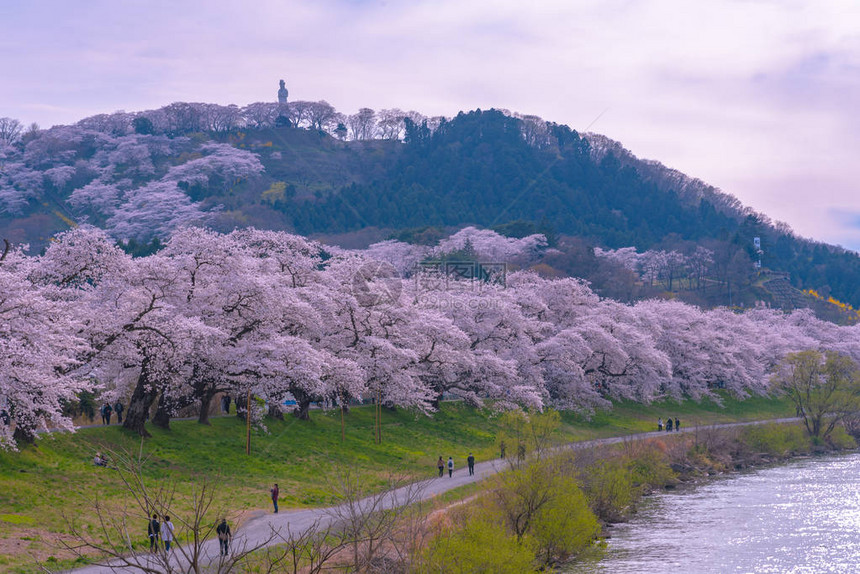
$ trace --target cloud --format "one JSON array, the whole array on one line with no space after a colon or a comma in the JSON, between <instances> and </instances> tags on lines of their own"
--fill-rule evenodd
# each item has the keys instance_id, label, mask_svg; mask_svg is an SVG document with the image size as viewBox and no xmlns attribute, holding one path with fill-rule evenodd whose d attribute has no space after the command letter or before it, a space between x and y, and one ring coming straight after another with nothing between
<instances>
[{"instance_id":1,"label":"cloud","mask_svg":"<svg viewBox=\"0 0 860 574\"><path fill-rule=\"evenodd\" d=\"M47 124L72 122L97 112L155 108L177 100L242 104L275 98L278 78L286 78L292 99L326 100L347 114L361 107L414 109L430 115L452 115L463 109L498 107L533 114L582 129L609 108L591 129L620 140L637 155L655 159L724 188L744 202L788 222L802 234L832 241L852 232L850 224L836 215L846 210L860 211L853 182L860 179L852 151L857 149L860 120L854 105L860 98L860 5L851 0L817 3L810 0L689 2L680 0L623 0L547 1L532 5L516 1L423 0L417 2L307 1L259 0L255 2L151 1L69 3L59 0L10 0L0 10L1 114ZM808 187L826 182L827 194Z\"/></svg>"}]
</instances>

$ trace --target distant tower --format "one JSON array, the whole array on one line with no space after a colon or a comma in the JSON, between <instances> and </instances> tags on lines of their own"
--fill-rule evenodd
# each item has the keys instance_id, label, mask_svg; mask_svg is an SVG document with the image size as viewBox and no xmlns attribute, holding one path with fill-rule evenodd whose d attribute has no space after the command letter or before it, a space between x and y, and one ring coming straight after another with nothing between
<instances>
[{"instance_id":1,"label":"distant tower","mask_svg":"<svg viewBox=\"0 0 860 574\"><path fill-rule=\"evenodd\" d=\"M755 250L758 257L758 260L754 262L754 267L757 269L761 269L762 265L762 259L763 251L761 248L761 241L760 237L754 237L753 240Z\"/></svg>"},{"instance_id":2,"label":"distant tower","mask_svg":"<svg viewBox=\"0 0 860 574\"><path fill-rule=\"evenodd\" d=\"M282 78L279 83L280 87L278 91L278 101L281 105L287 103L288 91L285 86L285 82Z\"/></svg>"}]
</instances>

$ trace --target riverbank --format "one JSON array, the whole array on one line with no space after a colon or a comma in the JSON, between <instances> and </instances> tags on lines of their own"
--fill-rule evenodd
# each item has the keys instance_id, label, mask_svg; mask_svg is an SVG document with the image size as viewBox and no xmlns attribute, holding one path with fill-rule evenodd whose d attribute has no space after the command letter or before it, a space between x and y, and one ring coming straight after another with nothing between
<instances>
[{"instance_id":1,"label":"riverbank","mask_svg":"<svg viewBox=\"0 0 860 574\"><path fill-rule=\"evenodd\" d=\"M580 560L560 570L569 574L634 574L672 570L702 574L721 574L727 572L783 573L788 572L854 572L860 559L860 545L856 542L860 512L860 453L856 451L804 457L726 474L674 491L661 492L644 500L639 511L626 523L616 525L599 560Z\"/></svg>"},{"instance_id":2,"label":"riverbank","mask_svg":"<svg viewBox=\"0 0 860 574\"><path fill-rule=\"evenodd\" d=\"M213 418L211 426L202 426L193 421L176 421L170 430L151 428L154 437L143 442L115 426L47 436L18 453L0 453L0 568L9 572L35 572L34 559L68 567L72 556L63 553L60 541L68 539L67 517L83 528L92 528L96 521L91 502L96 494L105 504L121 503L127 495L114 472L91 465L95 451L136 451L142 448L147 459L143 479L149 484L158 484L167 478L177 482L176 504L189 501L192 484L204 476L219 482L218 505L229 508L231 518L258 513L268 505L268 489L274 481L281 485L281 508L323 507L334 499L327 482L338 468L349 468L368 488L381 487L392 471L419 477L434 474L437 456L454 456L459 472L469 451L480 461L496 458L502 424L498 415L490 411L472 409L460 403L446 403L433 418L402 411L383 411L383 444L373 442L373 408L354 408L345 416L343 441L339 412L314 412L310 421L267 421L268 432L253 432L251 456L244 455L244 424L234 417ZM679 416L687 426L791 415L794 409L784 400L754 399L742 402L725 399L724 405L669 402L647 406L621 402L610 412L597 413L591 420L565 413L552 439L557 442L569 442L652 430L658 416Z\"/></svg>"},{"instance_id":3,"label":"riverbank","mask_svg":"<svg viewBox=\"0 0 860 574\"><path fill-rule=\"evenodd\" d=\"M429 571L439 570L440 565L467 563L483 572L504 572L508 561L519 558L521 572L540 571L548 567L569 567L583 557L595 562L595 548L599 549L618 524L634 516L647 495L664 490L702 482L713 476L801 457L857 448L855 440L839 427L827 442L812 441L797 422L724 428L706 427L688 429L688 433L662 433L593 448L569 448L560 453L551 451L539 459L511 469L497 479L485 482L479 492L472 496L471 508L453 507L447 528L436 530L421 559L429 562ZM493 554L481 556L474 533L487 531L490 525L496 527L492 537ZM485 536L480 544L491 544Z\"/></svg>"}]
</instances>

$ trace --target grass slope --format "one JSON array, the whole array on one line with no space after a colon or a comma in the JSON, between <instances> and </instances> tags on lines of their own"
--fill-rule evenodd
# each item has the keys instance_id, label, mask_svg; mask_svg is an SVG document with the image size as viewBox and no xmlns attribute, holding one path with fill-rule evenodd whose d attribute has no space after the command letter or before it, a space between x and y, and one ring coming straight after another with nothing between
<instances>
[{"instance_id":1,"label":"grass slope","mask_svg":"<svg viewBox=\"0 0 860 574\"><path fill-rule=\"evenodd\" d=\"M73 434L59 433L41 437L37 443L16 453L0 452L0 571L17 572L33 571L31 554L41 560L57 555L63 564L66 557L58 550L57 539L66 533L66 517L84 525L96 522L90 501L96 496L111 503L121 503L126 496L115 471L96 467L91 462L95 451L142 449L150 458L146 471L149 481L176 480L179 500L188 500L191 482L204 477L217 481L222 503L236 512L269 509L268 487L278 481L281 491L281 509L326 505L333 500L328 482L339 468L358 473L368 485L382 484L391 472L406 472L419 476L432 476L438 456L453 456L459 469L470 451L480 461L497 455L496 437L500 420L490 410L476 410L458 402L446 403L433 417L402 411L384 411L382 445L373 442L373 408L353 408L346 416L346 440L341 442L340 412L313 411L308 422L287 417L285 421L267 421L268 432L252 431L252 455L245 455L245 424L233 416L213 418L209 427L190 421L174 421L170 431L150 427L153 437L143 442L118 426L83 429ZM722 407L711 402L658 403L650 405L622 402L588 420L570 413L563 414L558 440L572 441L655 430L657 417L678 416L684 426L791 416L795 411L786 399L753 398L741 402L725 397ZM142 543L146 527L141 526Z\"/></svg>"}]
</instances>

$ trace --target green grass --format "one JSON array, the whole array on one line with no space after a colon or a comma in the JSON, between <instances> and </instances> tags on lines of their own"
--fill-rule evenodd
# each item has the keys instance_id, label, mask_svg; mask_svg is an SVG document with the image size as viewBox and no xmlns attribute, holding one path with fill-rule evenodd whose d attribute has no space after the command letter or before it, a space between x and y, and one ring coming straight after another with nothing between
<instances>
[{"instance_id":1,"label":"green grass","mask_svg":"<svg viewBox=\"0 0 860 574\"><path fill-rule=\"evenodd\" d=\"M340 469L359 474L367 485L382 485L390 473L410 473L415 476L434 476L436 458L453 456L460 469L469 451L480 461L497 456L496 435L499 430L499 416L488 410L473 409L461 403L447 403L432 417L400 410L383 412L383 440L380 446L373 441L374 416L372 407L353 408L346 416L346 440L341 442L340 412L312 411L309 422L287 417L285 421L267 420L268 433L252 431L252 455L245 455L245 425L235 417L214 417L208 427L192 421L174 421L169 431L149 426L152 438L143 441L143 451L151 458L145 472L150 482L176 481L180 500L189 496L191 483L205 476L217 482L220 499L233 511L269 508L268 488L276 481L281 487L281 509L326 505L332 501L332 491L327 482ZM141 449L141 439L116 426L83 429L74 434L58 433L41 437L36 444L16 452L0 452L0 537L19 537L35 529L54 534L66 531L65 516L82 524L94 524L95 518L88 501L95 496L117 504L128 498L114 470L95 467L91 462L95 451ZM710 402L667 402L649 405L621 402L611 411L597 413L591 420L569 413L563 415L558 441L572 441L655 430L657 417L679 416L682 426L792 416L795 409L784 399L754 398L741 402L725 397L722 407ZM0 555L5 570L25 564L25 557Z\"/></svg>"}]
</instances>

